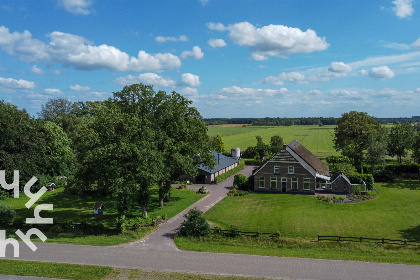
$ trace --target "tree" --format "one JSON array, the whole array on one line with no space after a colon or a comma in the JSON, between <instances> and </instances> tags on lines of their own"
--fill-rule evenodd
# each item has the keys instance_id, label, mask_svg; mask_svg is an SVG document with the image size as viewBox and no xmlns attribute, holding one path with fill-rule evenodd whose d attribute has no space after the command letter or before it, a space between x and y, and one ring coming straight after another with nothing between
<instances>
[{"instance_id":1,"label":"tree","mask_svg":"<svg viewBox=\"0 0 420 280\"><path fill-rule=\"evenodd\" d=\"M63 131L61 127L54 123L49 121L42 121L40 124L40 128L42 135L45 144L43 146L44 150L42 159L38 160L43 163L43 173L50 175L62 175L64 174L69 175L70 170L72 169L72 165L74 161L74 154L70 146L70 142L67 136Z\"/></svg>"},{"instance_id":2,"label":"tree","mask_svg":"<svg viewBox=\"0 0 420 280\"><path fill-rule=\"evenodd\" d=\"M57 98L55 99L49 99L47 103L42 105L41 106L41 112L38 113L38 116L42 119L46 120L53 121L57 118L63 115L71 113L71 112L73 108L72 103L70 100L62 98Z\"/></svg>"},{"instance_id":3,"label":"tree","mask_svg":"<svg viewBox=\"0 0 420 280\"><path fill-rule=\"evenodd\" d=\"M362 171L362 165L365 159L365 151L369 142L370 135L380 128L380 126L376 119L370 116L367 113L352 111L344 114L338 119L335 131L334 146L336 150L341 151L343 155L349 157L358 171Z\"/></svg>"},{"instance_id":4,"label":"tree","mask_svg":"<svg viewBox=\"0 0 420 280\"><path fill-rule=\"evenodd\" d=\"M206 220L202 216L202 212L196 208L192 208L186 215L183 216L187 219L181 224L180 233L182 236L191 237L202 237L208 236L211 232L210 227Z\"/></svg>"},{"instance_id":5,"label":"tree","mask_svg":"<svg viewBox=\"0 0 420 280\"><path fill-rule=\"evenodd\" d=\"M415 162L420 163L420 132L417 132L412 149L413 149L413 153L412 156Z\"/></svg>"},{"instance_id":6,"label":"tree","mask_svg":"<svg viewBox=\"0 0 420 280\"><path fill-rule=\"evenodd\" d=\"M279 135L273 135L270 139L270 151L274 154L275 154L281 150L283 149L283 138Z\"/></svg>"},{"instance_id":7,"label":"tree","mask_svg":"<svg viewBox=\"0 0 420 280\"><path fill-rule=\"evenodd\" d=\"M402 124L396 124L391 128L389 136L389 141L388 150L390 156L397 156L398 162L401 163L402 161L402 157L407 155L407 150L412 148L415 140L415 131L413 127L410 123L404 123Z\"/></svg>"},{"instance_id":8,"label":"tree","mask_svg":"<svg viewBox=\"0 0 420 280\"><path fill-rule=\"evenodd\" d=\"M265 144L264 143L261 136L256 136L257 141L256 148L257 151L261 159L263 157L268 149L267 145Z\"/></svg>"},{"instance_id":9,"label":"tree","mask_svg":"<svg viewBox=\"0 0 420 280\"><path fill-rule=\"evenodd\" d=\"M385 163L385 156L388 152L387 148L388 142L388 130L384 127L380 127L370 135L367 143L366 156L366 162L371 165L371 174L375 174L375 166Z\"/></svg>"},{"instance_id":10,"label":"tree","mask_svg":"<svg viewBox=\"0 0 420 280\"><path fill-rule=\"evenodd\" d=\"M219 133L215 136L210 136L209 139L208 144L211 149L217 152L222 154L226 152L225 149L223 141L221 136Z\"/></svg>"},{"instance_id":11,"label":"tree","mask_svg":"<svg viewBox=\"0 0 420 280\"><path fill-rule=\"evenodd\" d=\"M191 102L179 94L175 92L171 94L167 94L161 91L156 95L161 101L154 114L157 148L162 155L163 162L159 182L159 203L162 208L164 197L170 198L170 194L171 184L174 180L178 180L181 175L187 174L191 176L197 175L197 166L203 163L209 166L214 166L214 158L207 145L208 140L207 133L207 127L203 119L199 113L194 107L190 107ZM218 144L216 151L223 152L224 148L220 135L218 135L216 143Z\"/></svg>"},{"instance_id":12,"label":"tree","mask_svg":"<svg viewBox=\"0 0 420 280\"><path fill-rule=\"evenodd\" d=\"M6 174L7 178L11 178L14 170L20 170L20 181L28 181L31 177L43 172L40 165L40 160L43 156L43 149L44 143L42 135L39 130L36 123L25 110L20 110L14 105L0 101L0 170L6 170Z\"/></svg>"}]
</instances>

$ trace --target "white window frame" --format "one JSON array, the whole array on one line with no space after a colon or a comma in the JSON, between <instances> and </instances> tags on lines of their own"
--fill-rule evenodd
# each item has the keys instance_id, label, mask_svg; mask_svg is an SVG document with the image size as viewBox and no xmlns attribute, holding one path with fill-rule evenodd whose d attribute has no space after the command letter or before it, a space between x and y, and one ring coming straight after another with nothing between
<instances>
[{"instance_id":1,"label":"white window frame","mask_svg":"<svg viewBox=\"0 0 420 280\"><path fill-rule=\"evenodd\" d=\"M291 180L291 187L292 191L293 189L297 190L298 188L298 177L292 177ZM296 183L296 188L293 188L293 184Z\"/></svg>"},{"instance_id":2,"label":"white window frame","mask_svg":"<svg viewBox=\"0 0 420 280\"><path fill-rule=\"evenodd\" d=\"M288 166L288 174L294 174L294 166Z\"/></svg>"},{"instance_id":3,"label":"white window frame","mask_svg":"<svg viewBox=\"0 0 420 280\"><path fill-rule=\"evenodd\" d=\"M273 170L274 174L280 174L280 166L276 165L275 167L274 165L274 172Z\"/></svg>"},{"instance_id":4,"label":"white window frame","mask_svg":"<svg viewBox=\"0 0 420 280\"><path fill-rule=\"evenodd\" d=\"M306 190L310 190L311 180L310 178L304 178L303 181L303 189ZM308 186L307 188L305 187Z\"/></svg>"},{"instance_id":5,"label":"white window frame","mask_svg":"<svg viewBox=\"0 0 420 280\"><path fill-rule=\"evenodd\" d=\"M262 177L259 177L258 183L258 187L261 189L265 189L265 177L261 176ZM261 187L261 183L262 181L262 185Z\"/></svg>"},{"instance_id":6,"label":"white window frame","mask_svg":"<svg viewBox=\"0 0 420 280\"><path fill-rule=\"evenodd\" d=\"M270 177L270 189L278 189L277 188L277 177ZM275 183L275 187L273 188L272 183L274 182Z\"/></svg>"}]
</instances>

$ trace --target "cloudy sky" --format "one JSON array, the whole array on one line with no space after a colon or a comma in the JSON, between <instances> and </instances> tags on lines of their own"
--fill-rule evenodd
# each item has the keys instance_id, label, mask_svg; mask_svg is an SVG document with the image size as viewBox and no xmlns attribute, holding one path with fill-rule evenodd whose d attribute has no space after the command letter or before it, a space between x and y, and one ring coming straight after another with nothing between
<instances>
[{"instance_id":1,"label":"cloudy sky","mask_svg":"<svg viewBox=\"0 0 420 280\"><path fill-rule=\"evenodd\" d=\"M280 0L276 1L228 0L155 1L101 0L0 0L0 99L26 109L31 115L35 115L49 98L63 97L73 101L104 100L127 85L134 83L152 84L156 90L175 91L190 99L204 117L338 117L343 113L352 110L362 111L378 117L409 117L420 113L420 0L371 0L367 1L323 0Z\"/></svg>"}]
</instances>

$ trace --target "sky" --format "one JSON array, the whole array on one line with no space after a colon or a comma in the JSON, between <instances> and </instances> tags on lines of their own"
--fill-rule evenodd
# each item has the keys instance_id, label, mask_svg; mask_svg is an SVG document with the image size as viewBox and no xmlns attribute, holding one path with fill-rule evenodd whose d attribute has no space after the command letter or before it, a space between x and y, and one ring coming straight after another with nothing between
<instances>
[{"instance_id":1,"label":"sky","mask_svg":"<svg viewBox=\"0 0 420 280\"><path fill-rule=\"evenodd\" d=\"M420 0L304 0L253 1L249 0L162 0L147 1L125 0L0 0L0 99L14 104L36 117L43 104L54 98L65 98L74 102L79 101L105 100L128 85L138 83L152 85L156 91L177 92L188 98L204 118L295 117L340 117L343 113L355 110L377 117L408 117L420 115Z\"/></svg>"}]
</instances>

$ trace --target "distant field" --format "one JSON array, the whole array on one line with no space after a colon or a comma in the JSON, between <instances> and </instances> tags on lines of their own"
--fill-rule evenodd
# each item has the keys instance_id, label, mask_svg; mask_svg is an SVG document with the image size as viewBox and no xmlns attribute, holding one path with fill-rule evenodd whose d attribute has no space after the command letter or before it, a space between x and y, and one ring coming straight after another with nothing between
<instances>
[{"instance_id":1,"label":"distant field","mask_svg":"<svg viewBox=\"0 0 420 280\"><path fill-rule=\"evenodd\" d=\"M305 125L283 126L250 126L242 127L242 125L229 126L223 125L218 126L208 126L208 134L211 136L215 136L218 132L222 137L226 150L230 150L232 148L239 148L243 150L250 146L256 146L256 136L262 136L264 143L269 143L271 136L278 134L283 138L285 143L289 143L294 140L298 141L313 153L318 156L322 157L340 154L333 147L334 125L320 127L316 125Z\"/></svg>"}]
</instances>

